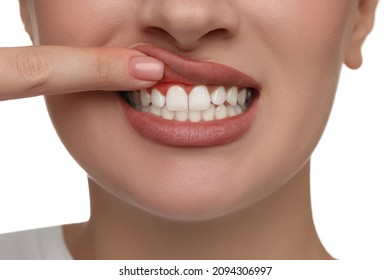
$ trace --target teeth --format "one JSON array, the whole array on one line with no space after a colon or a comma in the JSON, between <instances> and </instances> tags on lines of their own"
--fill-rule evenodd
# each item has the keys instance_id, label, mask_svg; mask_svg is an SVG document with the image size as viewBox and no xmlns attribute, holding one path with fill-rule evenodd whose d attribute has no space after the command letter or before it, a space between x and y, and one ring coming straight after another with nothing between
<instances>
[{"instance_id":1,"label":"teeth","mask_svg":"<svg viewBox=\"0 0 390 280\"><path fill-rule=\"evenodd\" d=\"M237 101L239 105L244 105L246 100L247 94L247 89L243 89L239 92Z\"/></svg>"},{"instance_id":2,"label":"teeth","mask_svg":"<svg viewBox=\"0 0 390 280\"><path fill-rule=\"evenodd\" d=\"M208 90L207 87L203 86L195 86L191 91L189 95L189 109L192 110L205 110L209 108L210 106L210 95Z\"/></svg>"},{"instance_id":3,"label":"teeth","mask_svg":"<svg viewBox=\"0 0 390 280\"><path fill-rule=\"evenodd\" d=\"M237 87L233 87L229 89L226 94L226 99L229 104L233 106L235 106L237 103L238 95L238 91Z\"/></svg>"},{"instance_id":4,"label":"teeth","mask_svg":"<svg viewBox=\"0 0 390 280\"><path fill-rule=\"evenodd\" d=\"M211 104L209 108L209 109L206 110L202 112L202 117L204 121L210 121L214 120L215 114L215 105Z\"/></svg>"},{"instance_id":5,"label":"teeth","mask_svg":"<svg viewBox=\"0 0 390 280\"><path fill-rule=\"evenodd\" d=\"M193 122L197 122L201 121L202 117L202 111L194 111L190 110L188 116L190 121Z\"/></svg>"},{"instance_id":6,"label":"teeth","mask_svg":"<svg viewBox=\"0 0 390 280\"><path fill-rule=\"evenodd\" d=\"M142 91L141 89L140 95L141 99L141 103L143 106L147 106L150 105L151 101L151 97L147 90L143 89Z\"/></svg>"},{"instance_id":7,"label":"teeth","mask_svg":"<svg viewBox=\"0 0 390 280\"><path fill-rule=\"evenodd\" d=\"M172 111L168 110L166 106L165 105L162 109L162 117L165 119L169 120L173 120L175 115L176 114Z\"/></svg>"},{"instance_id":8,"label":"teeth","mask_svg":"<svg viewBox=\"0 0 390 280\"><path fill-rule=\"evenodd\" d=\"M162 115L161 108L159 107L157 107L153 105L150 107L150 113L151 113L157 116L161 116Z\"/></svg>"},{"instance_id":9,"label":"teeth","mask_svg":"<svg viewBox=\"0 0 390 280\"><path fill-rule=\"evenodd\" d=\"M229 117L233 117L237 115L235 110L233 106L227 106L227 113Z\"/></svg>"},{"instance_id":10,"label":"teeth","mask_svg":"<svg viewBox=\"0 0 390 280\"><path fill-rule=\"evenodd\" d=\"M251 98L253 91L252 89L248 89L247 92L247 100L249 100Z\"/></svg>"},{"instance_id":11,"label":"teeth","mask_svg":"<svg viewBox=\"0 0 390 280\"><path fill-rule=\"evenodd\" d=\"M221 105L225 103L226 99L226 92L224 87L218 87L211 95L211 100L213 104L217 105Z\"/></svg>"},{"instance_id":12,"label":"teeth","mask_svg":"<svg viewBox=\"0 0 390 280\"><path fill-rule=\"evenodd\" d=\"M203 85L194 86L189 94L180 86L174 85L169 88L165 97L158 89L154 88L150 92L145 89L138 91L128 92L125 98L136 110L150 113L156 116L161 117L167 120L175 120L183 122L187 121L194 122L218 120L239 115L246 111L250 98L253 93L253 89L242 89L239 91L237 87L231 87L226 91L224 86L217 87L210 95L208 88Z\"/></svg>"},{"instance_id":13,"label":"teeth","mask_svg":"<svg viewBox=\"0 0 390 280\"><path fill-rule=\"evenodd\" d=\"M150 112L151 110L151 106L143 106L141 109L142 112Z\"/></svg>"},{"instance_id":14,"label":"teeth","mask_svg":"<svg viewBox=\"0 0 390 280\"><path fill-rule=\"evenodd\" d=\"M178 121L183 121L181 122L187 121L188 117L188 110L184 111L179 111L175 112L175 119Z\"/></svg>"},{"instance_id":15,"label":"teeth","mask_svg":"<svg viewBox=\"0 0 390 280\"><path fill-rule=\"evenodd\" d=\"M161 108L165 105L165 96L162 95L159 90L155 89L153 89L151 93L151 101L154 106Z\"/></svg>"},{"instance_id":16,"label":"teeth","mask_svg":"<svg viewBox=\"0 0 390 280\"><path fill-rule=\"evenodd\" d=\"M228 116L227 111L227 109L225 105L221 105L216 108L215 114L215 118L218 120L226 118Z\"/></svg>"},{"instance_id":17,"label":"teeth","mask_svg":"<svg viewBox=\"0 0 390 280\"><path fill-rule=\"evenodd\" d=\"M178 86L174 86L170 87L167 93L166 101L166 105L169 110L174 111L184 111L188 110L188 96L184 89Z\"/></svg>"},{"instance_id":18,"label":"teeth","mask_svg":"<svg viewBox=\"0 0 390 280\"><path fill-rule=\"evenodd\" d=\"M141 101L140 92L138 91L134 92L132 93L134 94L127 95L127 97L128 101L136 107L139 106L141 106L142 102Z\"/></svg>"},{"instance_id":19,"label":"teeth","mask_svg":"<svg viewBox=\"0 0 390 280\"><path fill-rule=\"evenodd\" d=\"M241 106L237 105L233 107L235 108L234 109L236 113L236 115L241 114L243 111Z\"/></svg>"}]
</instances>

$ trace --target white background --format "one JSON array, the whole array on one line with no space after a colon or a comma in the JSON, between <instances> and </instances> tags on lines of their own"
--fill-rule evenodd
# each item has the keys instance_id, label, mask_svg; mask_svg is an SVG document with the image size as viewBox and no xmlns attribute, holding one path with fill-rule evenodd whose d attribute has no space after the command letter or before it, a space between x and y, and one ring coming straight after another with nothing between
<instances>
[{"instance_id":1,"label":"white background","mask_svg":"<svg viewBox=\"0 0 390 280\"><path fill-rule=\"evenodd\" d=\"M344 69L332 115L325 133L312 159L312 191L314 218L320 237L329 251L334 257L344 259L378 258L389 259L390 245L390 103L390 30L390 1L381 0L375 28L364 48L365 61L363 66L358 72ZM0 233L40 227L84 221L89 218L89 206L86 176L61 145L47 116L42 97L0 103ZM29 45L30 41L24 31L18 15L18 1L0 1L0 47Z\"/></svg>"}]
</instances>

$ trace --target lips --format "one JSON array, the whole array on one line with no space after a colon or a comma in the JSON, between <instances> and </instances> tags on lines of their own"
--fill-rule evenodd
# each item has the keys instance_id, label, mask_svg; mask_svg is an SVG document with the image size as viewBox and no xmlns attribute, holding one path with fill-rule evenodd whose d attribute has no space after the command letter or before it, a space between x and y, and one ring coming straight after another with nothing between
<instances>
[{"instance_id":1,"label":"lips","mask_svg":"<svg viewBox=\"0 0 390 280\"><path fill-rule=\"evenodd\" d=\"M127 102L123 97L123 93L119 94L122 107L129 123L136 132L143 137L158 144L182 147L205 147L222 145L231 143L238 140L248 132L254 121L259 99L260 86L258 82L251 77L235 69L228 66L207 61L196 61L185 58L175 54L167 50L151 45L137 45L134 49L158 59L163 62L165 66L164 77L152 88L160 88L165 85L180 86L187 91L192 88L201 85L212 87L229 87L250 88L256 93L250 101L248 108L244 113L235 116L222 119L216 119L209 121L192 122L188 121L168 120L144 110L137 110ZM183 112L175 112L178 114Z\"/></svg>"},{"instance_id":2,"label":"lips","mask_svg":"<svg viewBox=\"0 0 390 280\"><path fill-rule=\"evenodd\" d=\"M206 61L196 61L185 58L170 52L170 51L151 45L138 45L133 48L150 56L158 59L165 64L165 70L163 79L160 82L172 83L177 82L184 84L188 84L192 85L196 84L213 85L235 86L242 87L250 87L259 91L260 87L259 83L251 77L231 67L224 65Z\"/></svg>"}]
</instances>

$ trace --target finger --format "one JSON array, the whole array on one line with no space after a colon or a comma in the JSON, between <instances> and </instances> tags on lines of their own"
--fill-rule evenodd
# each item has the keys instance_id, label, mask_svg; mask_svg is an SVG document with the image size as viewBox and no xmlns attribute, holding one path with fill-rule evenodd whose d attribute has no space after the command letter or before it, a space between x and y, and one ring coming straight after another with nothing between
<instances>
[{"instance_id":1,"label":"finger","mask_svg":"<svg viewBox=\"0 0 390 280\"><path fill-rule=\"evenodd\" d=\"M12 99L42 95L49 95L97 90L113 91L126 90L135 90L150 87L163 77L164 65L158 60L134 50L123 48L77 48L57 46L33 46L35 47L0 48L0 100Z\"/></svg>"}]
</instances>

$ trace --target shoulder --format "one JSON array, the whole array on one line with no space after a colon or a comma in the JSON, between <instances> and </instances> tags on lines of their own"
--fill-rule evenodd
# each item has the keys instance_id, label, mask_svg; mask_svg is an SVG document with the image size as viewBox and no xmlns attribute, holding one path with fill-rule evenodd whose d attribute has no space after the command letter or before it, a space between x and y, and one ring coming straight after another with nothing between
<instances>
[{"instance_id":1,"label":"shoulder","mask_svg":"<svg viewBox=\"0 0 390 280\"><path fill-rule=\"evenodd\" d=\"M0 235L0 259L17 260L17 259L24 260L28 260L37 259L41 260L48 259L71 259L71 256L65 244L61 226L52 227L9 233Z\"/></svg>"}]
</instances>

